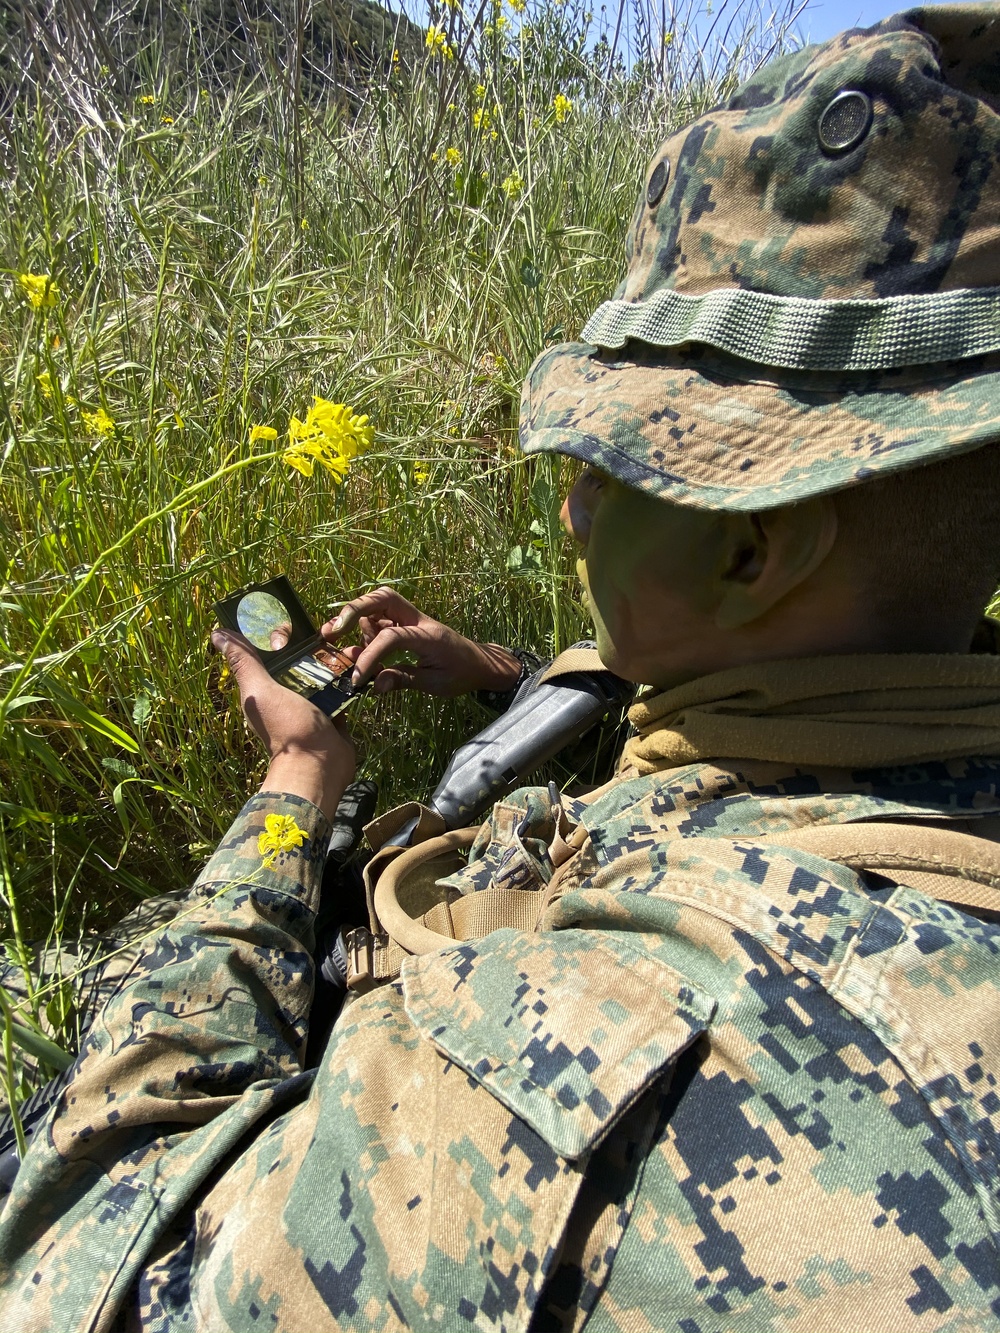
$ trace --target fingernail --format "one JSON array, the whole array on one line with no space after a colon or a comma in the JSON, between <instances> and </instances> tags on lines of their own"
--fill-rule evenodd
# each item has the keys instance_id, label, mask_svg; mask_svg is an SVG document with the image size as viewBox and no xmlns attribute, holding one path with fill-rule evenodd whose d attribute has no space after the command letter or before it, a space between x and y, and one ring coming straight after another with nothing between
<instances>
[{"instance_id":1,"label":"fingernail","mask_svg":"<svg viewBox=\"0 0 1000 1333\"><path fill-rule=\"evenodd\" d=\"M341 627L342 621L342 617L338 615L331 623L331 627L333 630L337 630Z\"/></svg>"},{"instance_id":2,"label":"fingernail","mask_svg":"<svg viewBox=\"0 0 1000 1333\"><path fill-rule=\"evenodd\" d=\"M362 676L359 670L355 669L352 673L351 682L353 686L357 686L361 684L362 680Z\"/></svg>"}]
</instances>

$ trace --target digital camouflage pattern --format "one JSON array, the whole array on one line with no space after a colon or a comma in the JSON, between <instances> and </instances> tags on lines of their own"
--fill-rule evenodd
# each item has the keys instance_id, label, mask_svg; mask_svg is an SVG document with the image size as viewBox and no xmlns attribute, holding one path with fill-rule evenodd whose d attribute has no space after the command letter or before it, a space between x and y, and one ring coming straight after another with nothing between
<instances>
[{"instance_id":1,"label":"digital camouflage pattern","mask_svg":"<svg viewBox=\"0 0 1000 1333\"><path fill-rule=\"evenodd\" d=\"M594 463L631 486L703 508L758 510L845 487L890 470L911 467L988 443L1000 435L1000 17L998 5L976 4L918 9L777 59L752 77L729 101L666 140L650 165L627 241L628 276L584 328L584 342L548 348L531 368L522 398L521 439L525 452L562 452ZM844 91L866 96L872 108L871 126L847 152L829 152L820 141L820 125L833 99Z\"/></svg>"},{"instance_id":2,"label":"digital camouflage pattern","mask_svg":"<svg viewBox=\"0 0 1000 1333\"><path fill-rule=\"evenodd\" d=\"M454 884L471 892L501 878L548 895L538 932L503 931L407 962L400 980L349 1002L317 1071L301 1071L312 985L311 941L327 821L302 799L261 794L246 805L173 924L152 945L92 1029L70 1086L31 1148L0 1226L0 1327L21 1333L103 1330L314 1333L408 1328L793 1333L983 1329L1000 1325L1000 1240L999 930L908 888L761 841L762 835L811 823L897 817L975 821L1000 812L1000 761L970 760L857 772L705 763L614 783L587 801L563 801L567 817L589 831L580 851L554 874L548 852L557 816L546 790L525 788L498 805ZM309 838L263 872L256 841L267 813L292 814Z\"/></svg>"}]
</instances>

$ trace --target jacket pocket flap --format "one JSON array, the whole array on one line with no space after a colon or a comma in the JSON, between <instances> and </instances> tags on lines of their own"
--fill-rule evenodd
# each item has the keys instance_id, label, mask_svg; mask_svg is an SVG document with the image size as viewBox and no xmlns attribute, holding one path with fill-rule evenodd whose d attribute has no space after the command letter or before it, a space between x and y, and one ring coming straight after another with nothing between
<instances>
[{"instance_id":1,"label":"jacket pocket flap","mask_svg":"<svg viewBox=\"0 0 1000 1333\"><path fill-rule=\"evenodd\" d=\"M408 958L401 971L406 1011L419 1031L548 1142L563 1158L574 1159L598 1143L615 1121L665 1067L707 1027L715 1008L715 999L669 967L629 945L621 935L571 930L532 935L504 929L446 951Z\"/></svg>"}]
</instances>

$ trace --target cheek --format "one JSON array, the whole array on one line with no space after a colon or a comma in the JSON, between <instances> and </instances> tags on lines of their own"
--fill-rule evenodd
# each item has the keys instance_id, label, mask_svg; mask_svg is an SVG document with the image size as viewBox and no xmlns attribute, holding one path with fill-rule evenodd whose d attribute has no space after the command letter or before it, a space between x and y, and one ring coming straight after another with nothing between
<instances>
[{"instance_id":1,"label":"cheek","mask_svg":"<svg viewBox=\"0 0 1000 1333\"><path fill-rule=\"evenodd\" d=\"M586 552L587 580L592 601L608 627L632 620L632 605L641 601L649 575L633 528L615 522L615 515L602 509L589 522L589 539Z\"/></svg>"}]
</instances>

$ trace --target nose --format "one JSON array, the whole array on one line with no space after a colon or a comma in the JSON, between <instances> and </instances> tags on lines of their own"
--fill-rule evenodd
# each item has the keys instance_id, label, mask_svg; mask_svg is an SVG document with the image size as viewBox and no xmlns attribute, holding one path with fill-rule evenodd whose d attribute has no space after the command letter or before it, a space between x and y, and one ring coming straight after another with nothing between
<instances>
[{"instance_id":1,"label":"nose","mask_svg":"<svg viewBox=\"0 0 1000 1333\"><path fill-rule=\"evenodd\" d=\"M580 477L570 490L563 502L560 512L560 520L567 533L579 544L585 546L589 540L592 517L584 498L586 488L583 483L584 479Z\"/></svg>"}]
</instances>

